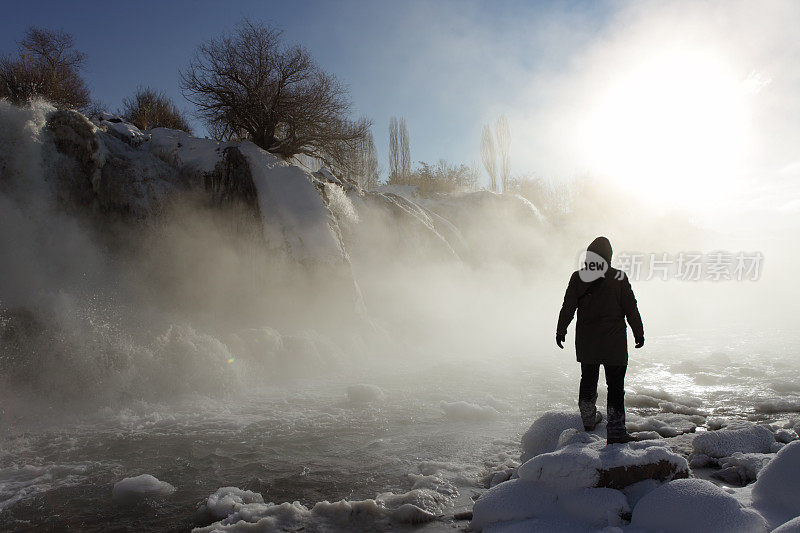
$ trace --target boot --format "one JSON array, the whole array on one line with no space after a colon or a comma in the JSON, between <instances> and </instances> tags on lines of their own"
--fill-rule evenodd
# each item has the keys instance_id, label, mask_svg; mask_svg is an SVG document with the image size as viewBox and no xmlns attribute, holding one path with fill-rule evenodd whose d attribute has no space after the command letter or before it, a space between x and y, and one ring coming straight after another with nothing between
<instances>
[{"instance_id":1,"label":"boot","mask_svg":"<svg viewBox=\"0 0 800 533\"><path fill-rule=\"evenodd\" d=\"M607 444L624 443L638 441L638 438L628 433L625 424L625 414L624 409L619 409L609 406L608 405L607 412L608 416L607 431Z\"/></svg>"},{"instance_id":2,"label":"boot","mask_svg":"<svg viewBox=\"0 0 800 533\"><path fill-rule=\"evenodd\" d=\"M584 428L587 432L594 430L598 423L602 421L603 417L596 409L596 403L597 395L595 394L592 400L579 400L579 408Z\"/></svg>"},{"instance_id":3,"label":"boot","mask_svg":"<svg viewBox=\"0 0 800 533\"><path fill-rule=\"evenodd\" d=\"M611 436L607 436L607 444L613 444L633 442L638 442L639 438L631 434L626 431L626 432L621 435Z\"/></svg>"}]
</instances>

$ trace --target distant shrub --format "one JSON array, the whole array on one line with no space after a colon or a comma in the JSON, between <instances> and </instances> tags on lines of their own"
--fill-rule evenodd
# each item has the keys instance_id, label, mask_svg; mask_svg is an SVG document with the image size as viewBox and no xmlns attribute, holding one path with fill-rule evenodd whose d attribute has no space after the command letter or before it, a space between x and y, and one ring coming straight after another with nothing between
<instances>
[{"instance_id":1,"label":"distant shrub","mask_svg":"<svg viewBox=\"0 0 800 533\"><path fill-rule=\"evenodd\" d=\"M421 194L427 194L441 192L453 192L471 190L476 190L478 181L478 170L464 164L450 164L441 158L436 164L430 164L423 162L406 177L398 173L389 177L387 183L391 185L414 185Z\"/></svg>"},{"instance_id":2,"label":"distant shrub","mask_svg":"<svg viewBox=\"0 0 800 533\"><path fill-rule=\"evenodd\" d=\"M191 133L191 128L185 116L177 107L163 92L159 92L149 87L137 89L136 93L130 98L123 99L123 108L120 114L124 119L142 130L162 127L179 130Z\"/></svg>"},{"instance_id":3,"label":"distant shrub","mask_svg":"<svg viewBox=\"0 0 800 533\"><path fill-rule=\"evenodd\" d=\"M548 220L557 225L562 225L571 213L576 196L581 190L584 180L563 182L544 179L539 177L521 176L509 179L505 192L509 193L518 194L533 203Z\"/></svg>"},{"instance_id":4,"label":"distant shrub","mask_svg":"<svg viewBox=\"0 0 800 533\"><path fill-rule=\"evenodd\" d=\"M34 27L30 27L25 32L23 37L18 43L17 57L11 55L0 59L0 97L7 99L16 105L26 105L36 97L44 98L60 109L85 109L91 102L89 89L79 74L86 56L75 49L73 37L68 33Z\"/></svg>"}]
</instances>

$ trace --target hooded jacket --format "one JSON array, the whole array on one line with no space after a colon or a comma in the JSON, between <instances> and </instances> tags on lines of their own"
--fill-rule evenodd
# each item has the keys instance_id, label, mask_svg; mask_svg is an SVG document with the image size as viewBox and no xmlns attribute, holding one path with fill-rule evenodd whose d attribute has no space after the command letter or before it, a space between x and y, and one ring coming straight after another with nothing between
<instances>
[{"instance_id":1,"label":"hooded jacket","mask_svg":"<svg viewBox=\"0 0 800 533\"><path fill-rule=\"evenodd\" d=\"M643 325L634 294L627 276L620 270L610 267L612 249L609 241L604 237L597 237L586 250L596 253L606 261L608 266L604 276L591 283L581 280L580 271L574 272L570 279L559 316L556 334L564 337L577 309L577 319L575 340L577 360L582 363L595 364L628 365L626 319L632 330L636 340L644 339Z\"/></svg>"}]
</instances>

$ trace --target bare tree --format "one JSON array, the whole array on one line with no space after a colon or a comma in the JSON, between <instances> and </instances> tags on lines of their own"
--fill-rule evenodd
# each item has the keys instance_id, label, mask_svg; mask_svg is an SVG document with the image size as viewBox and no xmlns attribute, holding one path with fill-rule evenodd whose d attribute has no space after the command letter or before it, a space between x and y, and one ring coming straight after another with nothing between
<instances>
[{"instance_id":1,"label":"bare tree","mask_svg":"<svg viewBox=\"0 0 800 533\"><path fill-rule=\"evenodd\" d=\"M411 173L410 139L406 122L404 118L401 118L399 122L399 139L400 173L405 179L408 185L410 184L409 180Z\"/></svg>"},{"instance_id":2,"label":"bare tree","mask_svg":"<svg viewBox=\"0 0 800 533\"><path fill-rule=\"evenodd\" d=\"M508 190L510 176L509 165L510 129L506 115L501 115L495 123L495 134L500 164L500 175L503 193Z\"/></svg>"},{"instance_id":3,"label":"bare tree","mask_svg":"<svg viewBox=\"0 0 800 533\"><path fill-rule=\"evenodd\" d=\"M391 117L389 129L389 146L390 152L389 156L390 168L388 183L395 184L410 185L411 167L410 144L408 129L404 118Z\"/></svg>"},{"instance_id":4,"label":"bare tree","mask_svg":"<svg viewBox=\"0 0 800 533\"><path fill-rule=\"evenodd\" d=\"M484 167L490 179L491 190L497 192L497 173L496 150L490 126L485 124L482 131L481 148L481 154Z\"/></svg>"},{"instance_id":5,"label":"bare tree","mask_svg":"<svg viewBox=\"0 0 800 533\"><path fill-rule=\"evenodd\" d=\"M300 153L317 157L334 169L346 168L352 152L369 129L370 122L364 118L354 121L349 119L351 107L346 90L335 77L320 69L306 50L299 46L287 47L281 43L282 31L245 18L232 33L213 38L200 45L188 66L181 74L183 93L187 100L197 106L198 112L215 134L232 138L247 138L263 149L287 158Z\"/></svg>"},{"instance_id":6,"label":"bare tree","mask_svg":"<svg viewBox=\"0 0 800 533\"><path fill-rule=\"evenodd\" d=\"M161 127L192 132L188 122L183 114L172 101L163 92L159 92L149 87L140 87L132 97L124 99L121 115L125 120L133 124L140 129L144 130Z\"/></svg>"},{"instance_id":7,"label":"bare tree","mask_svg":"<svg viewBox=\"0 0 800 533\"><path fill-rule=\"evenodd\" d=\"M11 102L20 105L28 104L34 97L41 97L49 101L58 108L67 108L82 109L87 107L91 102L89 90L80 74L85 58L84 54L75 49L74 37L66 32L45 29L32 26L26 30L22 38L18 43L17 57L10 56L0 59L0 97L8 98Z\"/></svg>"},{"instance_id":8,"label":"bare tree","mask_svg":"<svg viewBox=\"0 0 800 533\"><path fill-rule=\"evenodd\" d=\"M377 184L379 179L378 172L378 161L377 154L372 133L368 132L366 136L360 141L355 151L351 154L352 160L347 176L352 181L358 184L358 186L364 189L373 189Z\"/></svg>"},{"instance_id":9,"label":"bare tree","mask_svg":"<svg viewBox=\"0 0 800 533\"><path fill-rule=\"evenodd\" d=\"M360 165L362 179L358 182L362 188L369 190L373 189L377 186L379 181L378 158L373 136L370 131L363 141L360 153Z\"/></svg>"},{"instance_id":10,"label":"bare tree","mask_svg":"<svg viewBox=\"0 0 800 533\"><path fill-rule=\"evenodd\" d=\"M389 177L388 179L389 183L401 183L401 162L399 138L400 137L398 121L396 117L391 117L389 127Z\"/></svg>"}]
</instances>

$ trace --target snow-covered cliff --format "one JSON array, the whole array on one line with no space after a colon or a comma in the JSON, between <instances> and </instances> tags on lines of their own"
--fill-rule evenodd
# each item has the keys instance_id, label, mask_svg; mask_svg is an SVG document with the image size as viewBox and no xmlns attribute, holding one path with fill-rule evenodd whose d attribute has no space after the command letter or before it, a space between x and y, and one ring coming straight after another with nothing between
<instances>
[{"instance_id":1,"label":"snow-covered cliff","mask_svg":"<svg viewBox=\"0 0 800 533\"><path fill-rule=\"evenodd\" d=\"M364 191L322 169L316 172L283 160L247 141L219 142L164 128L143 131L113 115L85 116L75 111L59 111L43 102L21 109L0 101L0 245L16 252L0 258L0 336L13 355L1 363L10 379L70 395L95 395L97 388L120 390L161 382L161 376L191 375L206 385L245 376L329 371L341 363L343 349L351 359L376 339L383 352L398 344L384 338L397 323L407 328L396 337L413 338L423 320L426 328L437 326L420 311L429 308L428 297L446 279L495 260L510 263L523 256L536 257L536 238L544 224L535 208L521 198L481 192L419 198L406 191ZM160 340L176 337L191 341L208 371L199 374L190 356L159 362ZM276 332L281 343L257 342L266 331ZM243 361L236 371L225 361Z\"/></svg>"}]
</instances>

